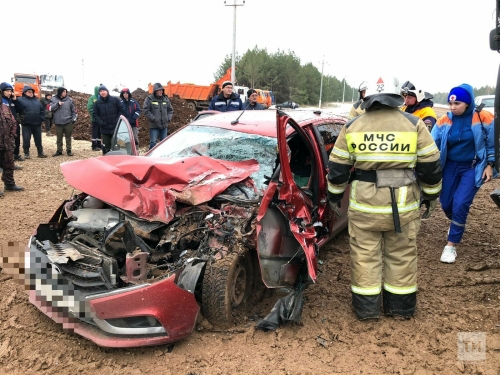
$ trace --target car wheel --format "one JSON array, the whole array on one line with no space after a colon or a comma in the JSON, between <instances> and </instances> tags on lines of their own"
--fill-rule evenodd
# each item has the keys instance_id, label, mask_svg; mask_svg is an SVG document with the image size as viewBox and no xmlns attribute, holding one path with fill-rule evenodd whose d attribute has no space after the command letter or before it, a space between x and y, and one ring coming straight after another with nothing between
<instances>
[{"instance_id":1,"label":"car wheel","mask_svg":"<svg viewBox=\"0 0 500 375\"><path fill-rule=\"evenodd\" d=\"M279 110L282 108L279 106L275 107Z\"/></svg>"},{"instance_id":2,"label":"car wheel","mask_svg":"<svg viewBox=\"0 0 500 375\"><path fill-rule=\"evenodd\" d=\"M244 252L236 253L238 252L231 253L222 259L214 261L206 266L202 286L202 309L204 317L213 324L223 328L227 328L233 325L238 312L244 310L247 301L253 289L253 275L252 258L247 248Z\"/></svg>"},{"instance_id":3,"label":"car wheel","mask_svg":"<svg viewBox=\"0 0 500 375\"><path fill-rule=\"evenodd\" d=\"M187 104L187 108L191 109L192 110L196 111L196 107L194 103L192 102L188 102Z\"/></svg>"}]
</instances>

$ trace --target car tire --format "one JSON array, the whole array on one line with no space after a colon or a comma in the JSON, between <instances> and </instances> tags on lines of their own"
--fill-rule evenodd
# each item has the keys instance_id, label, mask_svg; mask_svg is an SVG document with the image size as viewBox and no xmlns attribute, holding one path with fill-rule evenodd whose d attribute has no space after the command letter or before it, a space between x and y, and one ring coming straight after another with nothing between
<instances>
[{"instance_id":1,"label":"car tire","mask_svg":"<svg viewBox=\"0 0 500 375\"><path fill-rule=\"evenodd\" d=\"M191 102L188 102L187 104L187 108L191 109L192 110L196 111L196 107L195 103Z\"/></svg>"},{"instance_id":2,"label":"car tire","mask_svg":"<svg viewBox=\"0 0 500 375\"><path fill-rule=\"evenodd\" d=\"M234 252L227 255L222 259L207 263L202 284L202 309L204 317L211 323L216 326L223 328L228 328L234 324L235 318L239 311L243 311L247 305L247 301L252 292L253 286L253 267L252 256L247 248L242 252Z\"/></svg>"},{"instance_id":3,"label":"car tire","mask_svg":"<svg viewBox=\"0 0 500 375\"><path fill-rule=\"evenodd\" d=\"M281 107L279 106L275 107L279 110L281 110Z\"/></svg>"}]
</instances>

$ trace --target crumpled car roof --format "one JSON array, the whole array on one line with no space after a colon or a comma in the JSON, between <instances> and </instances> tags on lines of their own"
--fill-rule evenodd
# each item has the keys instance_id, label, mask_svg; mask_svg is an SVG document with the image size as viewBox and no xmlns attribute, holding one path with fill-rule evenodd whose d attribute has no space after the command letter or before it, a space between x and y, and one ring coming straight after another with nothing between
<instances>
[{"instance_id":1,"label":"crumpled car roof","mask_svg":"<svg viewBox=\"0 0 500 375\"><path fill-rule=\"evenodd\" d=\"M244 180L259 170L259 165L255 159L238 162L233 162L218 160L203 156L167 159L136 156L125 156L111 155L89 159L68 162L61 164L61 170L67 182L73 187L107 203L132 212L140 218L150 221L170 222L174 217L177 201L192 205L198 205L209 201L232 185Z\"/></svg>"}]
</instances>

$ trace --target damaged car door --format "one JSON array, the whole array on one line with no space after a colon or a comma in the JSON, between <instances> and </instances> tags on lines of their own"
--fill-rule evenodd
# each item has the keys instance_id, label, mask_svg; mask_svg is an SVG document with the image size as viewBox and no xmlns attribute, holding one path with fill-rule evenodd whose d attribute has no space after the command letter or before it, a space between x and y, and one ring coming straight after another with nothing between
<instances>
[{"instance_id":1,"label":"damaged car door","mask_svg":"<svg viewBox=\"0 0 500 375\"><path fill-rule=\"evenodd\" d=\"M316 237L317 233L314 224L314 217L318 207L314 203L314 193L298 185L305 185L305 180L301 182L293 172L295 155L301 152L305 153L304 161L305 166L309 165L309 180L317 178L315 170L318 161L309 137L294 120L278 111L277 118L278 160L279 164L269 182L268 189L264 194L257 218L257 249L263 282L268 288L275 288L289 286L296 286L301 275L308 275L310 280L315 282L317 269L317 250ZM286 132L289 127L293 128L294 132L287 140Z\"/></svg>"},{"instance_id":2,"label":"damaged car door","mask_svg":"<svg viewBox=\"0 0 500 375\"><path fill-rule=\"evenodd\" d=\"M121 115L118 120L117 124L115 128L113 136L111 140L111 150L105 155L125 155L138 156L139 154L136 146L135 141L134 135L131 127L127 119L122 115Z\"/></svg>"}]
</instances>

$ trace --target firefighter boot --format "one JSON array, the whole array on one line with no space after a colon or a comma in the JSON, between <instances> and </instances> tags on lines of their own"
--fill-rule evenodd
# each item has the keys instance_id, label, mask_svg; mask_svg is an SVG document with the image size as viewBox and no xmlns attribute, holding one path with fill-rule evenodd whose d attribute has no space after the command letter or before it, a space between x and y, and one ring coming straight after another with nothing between
<instances>
[{"instance_id":1,"label":"firefighter boot","mask_svg":"<svg viewBox=\"0 0 500 375\"><path fill-rule=\"evenodd\" d=\"M380 315L380 294L374 295L363 295L352 293L352 305L355 312L359 320L374 319L378 319Z\"/></svg>"},{"instance_id":2,"label":"firefighter boot","mask_svg":"<svg viewBox=\"0 0 500 375\"><path fill-rule=\"evenodd\" d=\"M395 294L383 289L383 304L384 314L390 316L400 316L408 319L414 315L415 308L416 304L416 292L411 293L407 294Z\"/></svg>"}]
</instances>

